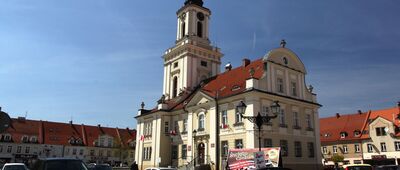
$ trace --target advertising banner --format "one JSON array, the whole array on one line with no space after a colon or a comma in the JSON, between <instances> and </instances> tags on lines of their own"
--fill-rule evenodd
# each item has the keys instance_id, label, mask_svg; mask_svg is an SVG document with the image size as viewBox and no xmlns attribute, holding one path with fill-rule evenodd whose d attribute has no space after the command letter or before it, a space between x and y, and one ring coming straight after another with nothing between
<instances>
[{"instance_id":1,"label":"advertising banner","mask_svg":"<svg viewBox=\"0 0 400 170\"><path fill-rule=\"evenodd\" d=\"M280 148L278 147L273 147L271 148L262 148L260 152L258 148L250 149L230 149L227 162L228 160L228 166L230 170L245 170L256 169L257 165L255 160L258 159L262 160L262 156L259 155L259 153L264 153L265 165L265 167L278 167L279 163L280 152ZM259 158L254 157L256 156L257 154ZM259 161L262 162L264 161Z\"/></svg>"}]
</instances>

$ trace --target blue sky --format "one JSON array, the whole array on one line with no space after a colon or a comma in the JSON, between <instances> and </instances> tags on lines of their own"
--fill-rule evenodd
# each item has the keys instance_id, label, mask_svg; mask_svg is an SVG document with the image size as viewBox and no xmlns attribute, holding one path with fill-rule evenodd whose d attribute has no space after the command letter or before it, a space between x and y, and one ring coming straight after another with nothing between
<instances>
[{"instance_id":1,"label":"blue sky","mask_svg":"<svg viewBox=\"0 0 400 170\"><path fill-rule=\"evenodd\" d=\"M0 8L0 106L13 117L28 115L27 119L32 119L67 122L72 118L74 122L79 123L117 127L135 127L136 123L134 117L142 100L149 107L153 107L162 92L162 77L163 73L161 56L166 49L174 45L176 30L176 11L183 5L183 0L160 0L156 1L140 0L67 0L39 0L35 1L9 0L1 0ZM354 113L358 110L378 109L395 106L400 97L399 89L400 79L399 69L400 63L400 12L398 8L400 2L395 0L375 1L363 0L355 1L339 0L335 1L259 0L221 0L215 1L207 0L204 5L212 10L211 30L210 40L219 47L225 55L221 63L231 62L234 67L240 65L242 58L246 57L253 60L261 57L271 49L278 47L281 39L286 39L288 47L298 54L306 66L308 72L307 83L313 85L319 101L324 106L319 110L322 117L340 113Z\"/></svg>"}]
</instances>

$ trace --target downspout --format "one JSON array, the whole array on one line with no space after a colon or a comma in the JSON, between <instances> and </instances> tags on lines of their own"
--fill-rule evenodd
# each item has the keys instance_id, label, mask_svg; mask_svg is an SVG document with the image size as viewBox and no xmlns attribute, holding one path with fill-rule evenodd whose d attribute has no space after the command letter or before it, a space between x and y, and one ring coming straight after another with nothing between
<instances>
[{"instance_id":1,"label":"downspout","mask_svg":"<svg viewBox=\"0 0 400 170\"><path fill-rule=\"evenodd\" d=\"M219 124L220 126L219 111L219 105L218 101L219 93L220 92L216 91L215 103L216 107L216 116L215 114L216 120L216 153L215 159L216 157L216 170L219 170L220 168L220 155L220 131Z\"/></svg>"}]
</instances>

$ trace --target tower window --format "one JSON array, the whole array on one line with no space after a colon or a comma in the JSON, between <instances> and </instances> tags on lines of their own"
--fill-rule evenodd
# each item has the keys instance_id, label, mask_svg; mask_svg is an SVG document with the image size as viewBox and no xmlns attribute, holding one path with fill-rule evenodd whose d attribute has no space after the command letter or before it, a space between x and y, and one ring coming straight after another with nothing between
<instances>
[{"instance_id":1,"label":"tower window","mask_svg":"<svg viewBox=\"0 0 400 170\"><path fill-rule=\"evenodd\" d=\"M182 23L181 37L183 38L185 35L185 28L186 30L185 26L185 22Z\"/></svg>"},{"instance_id":2,"label":"tower window","mask_svg":"<svg viewBox=\"0 0 400 170\"><path fill-rule=\"evenodd\" d=\"M176 62L173 64L173 68L177 68L178 66L178 62Z\"/></svg>"},{"instance_id":3,"label":"tower window","mask_svg":"<svg viewBox=\"0 0 400 170\"><path fill-rule=\"evenodd\" d=\"M177 88L178 78L175 76L173 79L173 86L172 93L172 97L176 97L177 96L177 92L178 88L177 90L178 86Z\"/></svg>"},{"instance_id":4,"label":"tower window","mask_svg":"<svg viewBox=\"0 0 400 170\"><path fill-rule=\"evenodd\" d=\"M202 31L203 28L202 23L199 21L197 24L197 33L198 37L203 37L203 29Z\"/></svg>"},{"instance_id":5,"label":"tower window","mask_svg":"<svg viewBox=\"0 0 400 170\"><path fill-rule=\"evenodd\" d=\"M207 67L208 63L205 61L201 61L201 66L206 67Z\"/></svg>"}]
</instances>

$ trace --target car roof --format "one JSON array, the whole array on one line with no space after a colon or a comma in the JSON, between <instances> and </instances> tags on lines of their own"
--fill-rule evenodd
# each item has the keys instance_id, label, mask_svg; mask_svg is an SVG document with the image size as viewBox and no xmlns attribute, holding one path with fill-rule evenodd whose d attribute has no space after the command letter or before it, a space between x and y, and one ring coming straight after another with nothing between
<instances>
[{"instance_id":1,"label":"car roof","mask_svg":"<svg viewBox=\"0 0 400 170\"><path fill-rule=\"evenodd\" d=\"M5 163L7 164L3 164L6 165L26 165L23 163Z\"/></svg>"},{"instance_id":2,"label":"car roof","mask_svg":"<svg viewBox=\"0 0 400 170\"><path fill-rule=\"evenodd\" d=\"M46 161L59 160L69 160L76 161L80 161L80 159L72 158L41 158L40 160Z\"/></svg>"},{"instance_id":3,"label":"car roof","mask_svg":"<svg viewBox=\"0 0 400 170\"><path fill-rule=\"evenodd\" d=\"M372 167L371 165L367 164L346 164L348 165L343 165L344 168L354 166L359 166Z\"/></svg>"}]
</instances>

